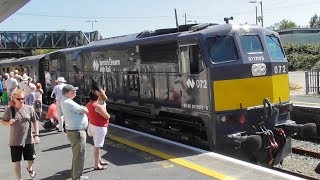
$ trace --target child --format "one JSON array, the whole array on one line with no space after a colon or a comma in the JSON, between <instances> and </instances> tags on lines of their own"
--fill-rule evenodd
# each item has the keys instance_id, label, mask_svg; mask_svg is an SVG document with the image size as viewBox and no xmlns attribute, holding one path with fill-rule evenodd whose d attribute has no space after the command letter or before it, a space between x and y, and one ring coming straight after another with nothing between
<instances>
[{"instance_id":1,"label":"child","mask_svg":"<svg viewBox=\"0 0 320 180\"><path fill-rule=\"evenodd\" d=\"M56 128L58 124L57 109L56 102L54 98L54 101L49 107L46 115L46 119L43 125L44 128L49 130L50 129L54 129Z\"/></svg>"}]
</instances>

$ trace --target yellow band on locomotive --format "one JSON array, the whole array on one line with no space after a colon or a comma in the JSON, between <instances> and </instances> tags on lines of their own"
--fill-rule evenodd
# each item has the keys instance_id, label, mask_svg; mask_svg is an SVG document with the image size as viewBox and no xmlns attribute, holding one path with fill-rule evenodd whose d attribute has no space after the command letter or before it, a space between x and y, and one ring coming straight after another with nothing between
<instances>
[{"instance_id":1,"label":"yellow band on locomotive","mask_svg":"<svg viewBox=\"0 0 320 180\"><path fill-rule=\"evenodd\" d=\"M220 111L233 110L240 109L240 103L242 106L242 108L246 108L255 106L262 105L263 99L268 98L271 103L279 103L279 99L283 102L289 100L289 85L288 74L282 74L278 75L258 77L254 77L241 79L237 79L217 81L213 82L215 109L216 111Z\"/></svg>"}]
</instances>

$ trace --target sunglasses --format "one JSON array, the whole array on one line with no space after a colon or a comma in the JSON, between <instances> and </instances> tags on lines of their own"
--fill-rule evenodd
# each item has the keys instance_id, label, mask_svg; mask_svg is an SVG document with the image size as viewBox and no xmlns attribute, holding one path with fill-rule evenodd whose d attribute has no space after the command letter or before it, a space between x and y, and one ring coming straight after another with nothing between
<instances>
[{"instance_id":1,"label":"sunglasses","mask_svg":"<svg viewBox=\"0 0 320 180\"><path fill-rule=\"evenodd\" d=\"M24 100L24 98L14 98L19 101Z\"/></svg>"}]
</instances>

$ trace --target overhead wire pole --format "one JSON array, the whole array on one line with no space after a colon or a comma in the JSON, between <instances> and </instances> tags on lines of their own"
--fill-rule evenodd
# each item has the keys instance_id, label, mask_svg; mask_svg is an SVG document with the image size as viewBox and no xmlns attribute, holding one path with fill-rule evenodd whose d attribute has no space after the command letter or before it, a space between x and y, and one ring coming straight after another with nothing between
<instances>
[{"instance_id":1,"label":"overhead wire pole","mask_svg":"<svg viewBox=\"0 0 320 180\"><path fill-rule=\"evenodd\" d=\"M253 1L249 1L249 3L259 3L260 5L261 15L259 19L261 20L261 26L263 27L264 16L263 15L263 5L262 1L251 0ZM257 8L256 11L256 19L258 19L257 14Z\"/></svg>"},{"instance_id":2,"label":"overhead wire pole","mask_svg":"<svg viewBox=\"0 0 320 180\"><path fill-rule=\"evenodd\" d=\"M264 17L263 14L263 8L262 1L260 1L261 9L261 24L263 28Z\"/></svg>"},{"instance_id":3,"label":"overhead wire pole","mask_svg":"<svg viewBox=\"0 0 320 180\"><path fill-rule=\"evenodd\" d=\"M258 10L257 6L255 6L256 16L256 24L258 24Z\"/></svg>"},{"instance_id":4,"label":"overhead wire pole","mask_svg":"<svg viewBox=\"0 0 320 180\"><path fill-rule=\"evenodd\" d=\"M96 22L100 22L96 20L88 20L84 22L91 22L92 31L93 31L94 23Z\"/></svg>"},{"instance_id":5,"label":"overhead wire pole","mask_svg":"<svg viewBox=\"0 0 320 180\"><path fill-rule=\"evenodd\" d=\"M178 21L176 8L175 10L174 8L175 14L176 27L179 28Z\"/></svg>"}]
</instances>

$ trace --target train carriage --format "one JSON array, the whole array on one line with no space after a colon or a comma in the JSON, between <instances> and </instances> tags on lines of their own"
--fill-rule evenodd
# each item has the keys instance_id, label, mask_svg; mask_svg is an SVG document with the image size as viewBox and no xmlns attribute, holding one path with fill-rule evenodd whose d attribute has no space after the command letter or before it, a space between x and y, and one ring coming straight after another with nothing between
<instances>
[{"instance_id":1,"label":"train carriage","mask_svg":"<svg viewBox=\"0 0 320 180\"><path fill-rule=\"evenodd\" d=\"M107 104L108 108L116 117L116 121L154 134L167 136L180 141L212 149L218 149L222 147L230 147L243 150L250 159L271 165L279 164L283 158L290 152L290 135L299 133L306 137L314 136L316 132L316 124L299 125L290 120L290 113L292 106L289 100L288 63L279 39L279 35L275 32L255 25L207 24L193 25L176 28L157 30L153 32L145 32L115 37L91 43L83 47L61 50L50 54L43 62L49 73L52 81L59 76L64 76L70 83L80 87L78 98L81 103L87 102L87 94L91 87L92 78L98 81L106 90L109 99Z\"/></svg>"}]
</instances>

